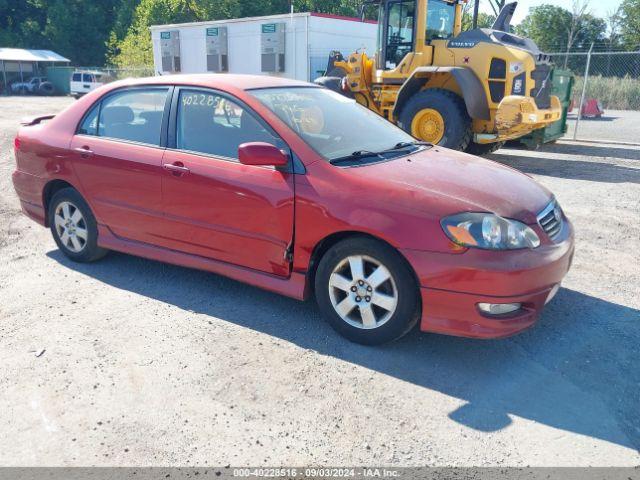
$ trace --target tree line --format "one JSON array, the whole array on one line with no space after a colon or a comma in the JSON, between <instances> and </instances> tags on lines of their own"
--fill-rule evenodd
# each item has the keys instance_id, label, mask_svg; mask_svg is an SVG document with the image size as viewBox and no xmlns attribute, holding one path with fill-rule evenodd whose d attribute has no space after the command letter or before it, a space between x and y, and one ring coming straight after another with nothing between
<instances>
[{"instance_id":1,"label":"tree line","mask_svg":"<svg viewBox=\"0 0 640 480\"><path fill-rule=\"evenodd\" d=\"M358 16L361 0L73 0L0 0L0 47L12 47L50 49L70 59L74 65L91 66L114 65L120 67L148 66L153 64L149 25L189 22L286 13L290 11L291 1L295 11L310 11L351 16ZM515 27L515 32L533 39L543 51L555 52L587 50L593 42L599 50L638 50L640 46L640 0L623 0L619 8L611 11L604 19L590 14L587 0L575 0L569 9L547 4L532 7L523 22ZM505 0L479 0L489 4L494 14L481 13L478 19L478 27L489 27ZM463 29L471 29L472 0L464 6Z\"/></svg>"}]
</instances>

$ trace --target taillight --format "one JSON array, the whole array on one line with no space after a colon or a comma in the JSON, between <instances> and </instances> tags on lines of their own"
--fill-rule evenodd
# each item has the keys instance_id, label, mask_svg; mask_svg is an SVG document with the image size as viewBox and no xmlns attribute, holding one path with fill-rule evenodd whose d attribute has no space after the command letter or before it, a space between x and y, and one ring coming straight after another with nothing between
<instances>
[{"instance_id":1,"label":"taillight","mask_svg":"<svg viewBox=\"0 0 640 480\"><path fill-rule=\"evenodd\" d=\"M14 151L17 153L20 149L20 141L19 137L16 136L14 140Z\"/></svg>"}]
</instances>

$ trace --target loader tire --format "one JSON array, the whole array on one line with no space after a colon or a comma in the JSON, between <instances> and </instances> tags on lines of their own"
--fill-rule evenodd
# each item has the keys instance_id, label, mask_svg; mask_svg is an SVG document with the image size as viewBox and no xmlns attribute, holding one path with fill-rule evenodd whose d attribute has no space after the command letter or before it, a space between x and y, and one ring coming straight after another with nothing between
<instances>
[{"instance_id":1,"label":"loader tire","mask_svg":"<svg viewBox=\"0 0 640 480\"><path fill-rule=\"evenodd\" d=\"M399 116L399 126L415 138L448 148L464 151L472 140L471 119L467 112L464 100L455 93L444 89L434 88L421 91L409 99L403 108Z\"/></svg>"}]
</instances>

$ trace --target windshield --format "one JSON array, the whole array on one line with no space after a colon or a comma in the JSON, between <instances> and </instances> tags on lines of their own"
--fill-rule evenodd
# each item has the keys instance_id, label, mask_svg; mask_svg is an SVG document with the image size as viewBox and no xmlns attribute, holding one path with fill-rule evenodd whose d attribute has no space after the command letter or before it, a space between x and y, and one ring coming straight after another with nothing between
<instances>
[{"instance_id":1,"label":"windshield","mask_svg":"<svg viewBox=\"0 0 640 480\"><path fill-rule=\"evenodd\" d=\"M427 27L426 36L427 40L442 39L447 39L453 36L455 13L455 4L442 0L429 0L427 12Z\"/></svg>"},{"instance_id":2,"label":"windshield","mask_svg":"<svg viewBox=\"0 0 640 480\"><path fill-rule=\"evenodd\" d=\"M352 100L328 89L309 87L299 88L274 88L253 90L250 92L296 132L306 143L328 161L351 155L355 152L367 150L375 152L392 148L397 144L415 142L413 138L402 130L375 113Z\"/></svg>"}]
</instances>

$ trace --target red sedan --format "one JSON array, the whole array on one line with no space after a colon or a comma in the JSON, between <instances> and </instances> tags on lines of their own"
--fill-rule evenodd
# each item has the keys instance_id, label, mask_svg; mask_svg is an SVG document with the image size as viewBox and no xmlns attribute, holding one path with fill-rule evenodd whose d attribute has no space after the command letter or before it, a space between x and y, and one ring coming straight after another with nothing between
<instances>
[{"instance_id":1,"label":"red sedan","mask_svg":"<svg viewBox=\"0 0 640 480\"><path fill-rule=\"evenodd\" d=\"M323 314L335 329L354 342L377 344L399 338L419 322L421 330L478 338L505 337L532 326L546 302L553 297L570 266L574 248L573 229L552 194L525 174L487 160L419 142L354 101L314 85L264 76L192 75L120 81L95 90L59 114L26 120L15 139L17 167L12 178L25 214L50 229L61 252L79 263L99 260L109 249L214 272L301 300L314 293Z\"/></svg>"}]
</instances>

